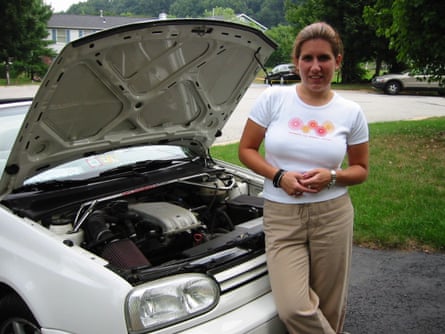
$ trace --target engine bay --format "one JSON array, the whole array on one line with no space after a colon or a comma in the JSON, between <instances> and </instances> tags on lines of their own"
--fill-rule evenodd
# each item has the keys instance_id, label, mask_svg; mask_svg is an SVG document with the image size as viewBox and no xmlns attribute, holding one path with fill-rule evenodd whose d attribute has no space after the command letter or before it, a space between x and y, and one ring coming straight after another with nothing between
<instances>
[{"instance_id":1,"label":"engine bay","mask_svg":"<svg viewBox=\"0 0 445 334\"><path fill-rule=\"evenodd\" d=\"M263 199L258 192L262 187L252 184L245 178L229 173L222 169L215 169L214 173L205 172L179 179L175 179L156 185L143 185L123 192L84 202L80 206L45 216L41 220L41 224L51 230L69 246L77 245L107 260L110 268L118 272L127 272L142 269L148 269L175 262L207 256L215 251L231 247L241 239L249 240L240 248L264 251L264 241L261 222L248 223L262 216ZM255 240L252 244L252 236Z\"/></svg>"}]
</instances>

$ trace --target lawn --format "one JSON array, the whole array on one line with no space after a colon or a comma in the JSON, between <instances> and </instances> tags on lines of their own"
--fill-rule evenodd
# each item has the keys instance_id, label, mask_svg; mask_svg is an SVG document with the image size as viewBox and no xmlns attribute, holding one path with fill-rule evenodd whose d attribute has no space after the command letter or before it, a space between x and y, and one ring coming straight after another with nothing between
<instances>
[{"instance_id":1,"label":"lawn","mask_svg":"<svg viewBox=\"0 0 445 334\"><path fill-rule=\"evenodd\" d=\"M445 252L445 117L421 120L375 123L370 124L370 173L368 179L364 184L350 188L350 193L356 210L354 240L355 244L376 248L394 248L410 250L437 251ZM226 160L240 165L237 155L238 144L211 147L211 154L216 158Z\"/></svg>"}]
</instances>

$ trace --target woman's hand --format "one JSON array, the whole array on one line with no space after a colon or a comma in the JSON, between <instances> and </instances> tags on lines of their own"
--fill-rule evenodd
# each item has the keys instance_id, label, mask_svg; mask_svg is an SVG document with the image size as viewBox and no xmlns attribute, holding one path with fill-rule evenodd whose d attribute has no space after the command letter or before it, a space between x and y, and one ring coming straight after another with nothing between
<instances>
[{"instance_id":1,"label":"woman's hand","mask_svg":"<svg viewBox=\"0 0 445 334\"><path fill-rule=\"evenodd\" d=\"M283 175L280 182L280 186L288 195L293 196L301 196L304 192L312 193L316 193L320 191L315 188L309 187L308 184L304 184L305 178L305 174L300 173L291 171L286 171Z\"/></svg>"},{"instance_id":2,"label":"woman's hand","mask_svg":"<svg viewBox=\"0 0 445 334\"><path fill-rule=\"evenodd\" d=\"M318 192L322 190L328 186L331 181L331 171L328 169L322 168L318 168L306 172L302 174L304 176L300 180L301 185L305 186L305 187Z\"/></svg>"}]
</instances>

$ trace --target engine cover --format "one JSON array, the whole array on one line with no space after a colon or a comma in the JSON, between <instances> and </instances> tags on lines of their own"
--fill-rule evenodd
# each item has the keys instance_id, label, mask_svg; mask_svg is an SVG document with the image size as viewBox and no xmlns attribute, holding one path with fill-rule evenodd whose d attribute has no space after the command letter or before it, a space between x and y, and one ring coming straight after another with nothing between
<instances>
[{"instance_id":1,"label":"engine cover","mask_svg":"<svg viewBox=\"0 0 445 334\"><path fill-rule=\"evenodd\" d=\"M165 202L150 202L146 203L133 204L129 206L129 210L136 212L143 220L161 227L165 235L171 235L192 229L198 228L202 225L193 213L186 209L176 205Z\"/></svg>"}]
</instances>

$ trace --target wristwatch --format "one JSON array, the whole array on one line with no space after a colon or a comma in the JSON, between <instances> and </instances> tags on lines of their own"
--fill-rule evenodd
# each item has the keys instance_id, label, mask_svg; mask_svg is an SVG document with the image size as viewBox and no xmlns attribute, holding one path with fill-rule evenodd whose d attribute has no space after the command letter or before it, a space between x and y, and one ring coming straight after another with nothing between
<instances>
[{"instance_id":1,"label":"wristwatch","mask_svg":"<svg viewBox=\"0 0 445 334\"><path fill-rule=\"evenodd\" d=\"M331 176L331 179L327 186L328 190L329 189L335 185L336 184L336 180L337 176L336 170L332 169L330 172Z\"/></svg>"}]
</instances>

